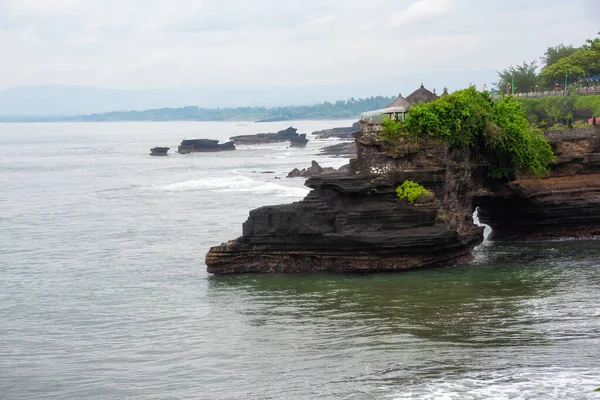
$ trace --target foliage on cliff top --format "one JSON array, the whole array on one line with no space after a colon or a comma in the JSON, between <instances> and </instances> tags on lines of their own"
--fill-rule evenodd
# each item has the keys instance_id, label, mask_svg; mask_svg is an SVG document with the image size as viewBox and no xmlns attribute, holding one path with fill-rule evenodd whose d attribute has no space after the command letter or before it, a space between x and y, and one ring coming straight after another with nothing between
<instances>
[{"instance_id":1,"label":"foliage on cliff top","mask_svg":"<svg viewBox=\"0 0 600 400\"><path fill-rule=\"evenodd\" d=\"M430 192L426 190L423 186L415 182L409 180L405 180L402 185L398 186L396 189L396 191L398 198L407 200L411 203L413 203L421 196L429 196Z\"/></svg>"},{"instance_id":2,"label":"foliage on cliff top","mask_svg":"<svg viewBox=\"0 0 600 400\"><path fill-rule=\"evenodd\" d=\"M453 146L470 147L474 153L486 160L490 167L489 176L499 178L509 178L516 172L530 172L541 177L548 171L548 164L555 158L550 146L540 130L531 127L518 101L511 97L505 97L493 101L487 92L479 92L473 86L427 103L421 103L411 106L405 121L399 125L396 135L427 135L432 138L441 139Z\"/></svg>"},{"instance_id":3,"label":"foliage on cliff top","mask_svg":"<svg viewBox=\"0 0 600 400\"><path fill-rule=\"evenodd\" d=\"M594 95L590 95L582 96L574 94L566 96L562 96L539 98L519 98L518 100L521 104L529 119L535 122L541 119L554 124L560 123L565 124L576 119L582 115L595 116L600 116L600 96Z\"/></svg>"}]
</instances>

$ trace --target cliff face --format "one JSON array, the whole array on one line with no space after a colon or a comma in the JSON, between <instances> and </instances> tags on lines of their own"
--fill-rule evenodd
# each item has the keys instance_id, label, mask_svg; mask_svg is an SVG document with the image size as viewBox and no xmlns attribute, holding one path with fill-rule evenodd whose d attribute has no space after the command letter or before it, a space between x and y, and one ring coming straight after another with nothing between
<instances>
[{"instance_id":1,"label":"cliff face","mask_svg":"<svg viewBox=\"0 0 600 400\"><path fill-rule=\"evenodd\" d=\"M334 174L310 178L305 185L313 189L303 201L286 205L265 207L253 210L243 227L243 237L210 249L206 257L208 271L215 274L258 272L291 272L328 271L343 272L400 270L449 263L470 258L471 249L482 241L482 228L472 222L471 169L468 154L441 143L425 143L417 146L407 143L400 152L388 150L377 138L377 126L364 124L361 133L357 135L358 158L351 163L351 174ZM397 198L395 188L406 180L418 182L432 192L432 196L412 204Z\"/></svg>"},{"instance_id":2,"label":"cliff face","mask_svg":"<svg viewBox=\"0 0 600 400\"><path fill-rule=\"evenodd\" d=\"M557 157L548 175L542 179L524 175L508 183L488 180L485 164L474 165L468 150L452 148L443 143L428 141L405 141L389 145L379 140L381 125L362 123L361 132L356 135L357 157L350 162L350 172L346 174L331 174L310 178L305 184L313 189L303 201L287 205L266 207L251 211L240 238L210 249L206 257L208 271L215 274L258 272L296 272L319 271L351 272L364 271L394 271L449 263L468 259L474 246L483 241L482 228L474 224L471 216L476 206L481 221L492 226L491 240L522 240L564 237L588 237L600 235L600 128L592 127L584 129L551 132L547 134ZM397 198L395 188L406 180L418 182L433 194L427 198L419 198L415 205Z\"/></svg>"},{"instance_id":3,"label":"cliff face","mask_svg":"<svg viewBox=\"0 0 600 400\"><path fill-rule=\"evenodd\" d=\"M590 237L600 235L600 128L591 127L584 129L557 131L551 131L546 135L557 157L549 175L542 179L520 176L510 183L490 185L491 194L474 199L479 206L479 217L481 222L488 224L492 227L491 240L533 240L564 237Z\"/></svg>"}]
</instances>

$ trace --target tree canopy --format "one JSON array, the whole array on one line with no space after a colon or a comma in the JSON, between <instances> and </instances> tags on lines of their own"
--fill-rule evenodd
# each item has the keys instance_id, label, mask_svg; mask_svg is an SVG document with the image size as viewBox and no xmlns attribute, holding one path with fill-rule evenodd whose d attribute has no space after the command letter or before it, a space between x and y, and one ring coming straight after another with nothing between
<instances>
[{"instance_id":1,"label":"tree canopy","mask_svg":"<svg viewBox=\"0 0 600 400\"><path fill-rule=\"evenodd\" d=\"M487 92L479 92L473 86L427 103L420 103L411 107L405 121L398 124L396 135L409 135L415 137L440 139L454 146L471 148L472 152L487 161L490 176L497 178L509 178L518 172L528 172L541 177L547 172L549 163L553 160L554 156L550 146L539 129L531 127L521 107L521 103L511 96L493 100ZM394 136L386 133L386 137L393 142Z\"/></svg>"},{"instance_id":2,"label":"tree canopy","mask_svg":"<svg viewBox=\"0 0 600 400\"><path fill-rule=\"evenodd\" d=\"M499 72L498 71L499 81L494 83L500 91L504 91L508 84L512 85L514 80L515 92L525 92L534 91L536 86L539 82L537 71L537 62L534 60L529 63L525 62L521 65L513 66L512 65Z\"/></svg>"},{"instance_id":3,"label":"tree canopy","mask_svg":"<svg viewBox=\"0 0 600 400\"><path fill-rule=\"evenodd\" d=\"M564 84L566 77L568 83L576 83L588 78L600 75L600 36L589 40L579 47L561 44L547 49L542 59L542 68L538 71L537 61L525 62L521 65L511 66L498 72L499 80L495 83L500 91L504 91L506 87L514 81L514 93L528 92L534 89L553 89Z\"/></svg>"}]
</instances>

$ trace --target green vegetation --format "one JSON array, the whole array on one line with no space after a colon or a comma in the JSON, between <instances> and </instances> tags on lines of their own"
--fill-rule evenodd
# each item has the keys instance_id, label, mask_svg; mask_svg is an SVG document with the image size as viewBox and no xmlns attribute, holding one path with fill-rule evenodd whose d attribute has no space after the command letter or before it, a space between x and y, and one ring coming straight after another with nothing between
<instances>
[{"instance_id":1,"label":"green vegetation","mask_svg":"<svg viewBox=\"0 0 600 400\"><path fill-rule=\"evenodd\" d=\"M566 46L562 44L555 47L549 47L542 58L543 65L538 74L538 65L535 60L529 63L525 62L521 65L508 67L498 72L499 80L494 83L500 91L504 91L506 87L514 82L514 93L521 93L534 91L562 89L566 78L569 85L591 85L600 83L596 79L600 74L600 37L587 40L581 47Z\"/></svg>"},{"instance_id":2,"label":"green vegetation","mask_svg":"<svg viewBox=\"0 0 600 400\"><path fill-rule=\"evenodd\" d=\"M522 105L523 109L526 113L528 118L531 123L539 123L540 127L546 123L571 126L575 120L586 120L594 116L600 116L600 96L580 96L573 94L567 96L563 96L539 98L519 98L518 100Z\"/></svg>"},{"instance_id":3,"label":"green vegetation","mask_svg":"<svg viewBox=\"0 0 600 400\"><path fill-rule=\"evenodd\" d=\"M380 96L361 99L352 99L331 103L327 102L315 105L279 107L274 108L256 107L224 108L207 109L194 106L179 108L168 108L140 111L118 111L105 113L63 117L34 117L0 118L0 122L99 122L132 121L218 121L245 120L256 121L260 120L269 121L300 119L351 118L358 118L362 112L386 107L395 98Z\"/></svg>"},{"instance_id":4,"label":"green vegetation","mask_svg":"<svg viewBox=\"0 0 600 400\"><path fill-rule=\"evenodd\" d=\"M479 92L473 86L427 103L422 103L412 106L405 121L399 124L397 131L382 135L382 139L392 143L401 136L417 137L442 140L453 146L470 148L473 154L483 158L489 165L489 176L497 178L509 178L516 172L529 172L541 177L547 172L549 163L553 160L554 155L541 130L531 127L521 107L521 103L511 96L493 100L487 92Z\"/></svg>"},{"instance_id":5,"label":"green vegetation","mask_svg":"<svg viewBox=\"0 0 600 400\"><path fill-rule=\"evenodd\" d=\"M395 121L388 117L382 121L383 130L383 134L385 138L390 139L396 136L400 130L402 126L402 122L398 121Z\"/></svg>"},{"instance_id":6,"label":"green vegetation","mask_svg":"<svg viewBox=\"0 0 600 400\"><path fill-rule=\"evenodd\" d=\"M403 184L397 187L396 191L398 198L407 200L411 203L413 203L421 196L429 196L431 193L418 183L409 180L405 180Z\"/></svg>"}]
</instances>

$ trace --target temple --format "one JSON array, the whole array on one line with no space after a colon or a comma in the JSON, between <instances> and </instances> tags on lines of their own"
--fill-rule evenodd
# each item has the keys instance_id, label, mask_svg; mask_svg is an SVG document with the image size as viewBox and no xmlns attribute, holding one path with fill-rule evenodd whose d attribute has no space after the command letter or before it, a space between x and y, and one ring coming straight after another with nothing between
<instances>
[{"instance_id":1,"label":"temple","mask_svg":"<svg viewBox=\"0 0 600 400\"><path fill-rule=\"evenodd\" d=\"M423 84L421 84L420 88L415 91L406 98L404 98L401 93L388 107L381 109L371 111L361 114L361 119L366 120L382 120L388 115L393 121L404 121L407 113L411 105L435 100L439 97L435 94L435 90L432 92L425 88ZM447 94L447 90L445 90L444 94Z\"/></svg>"}]
</instances>

